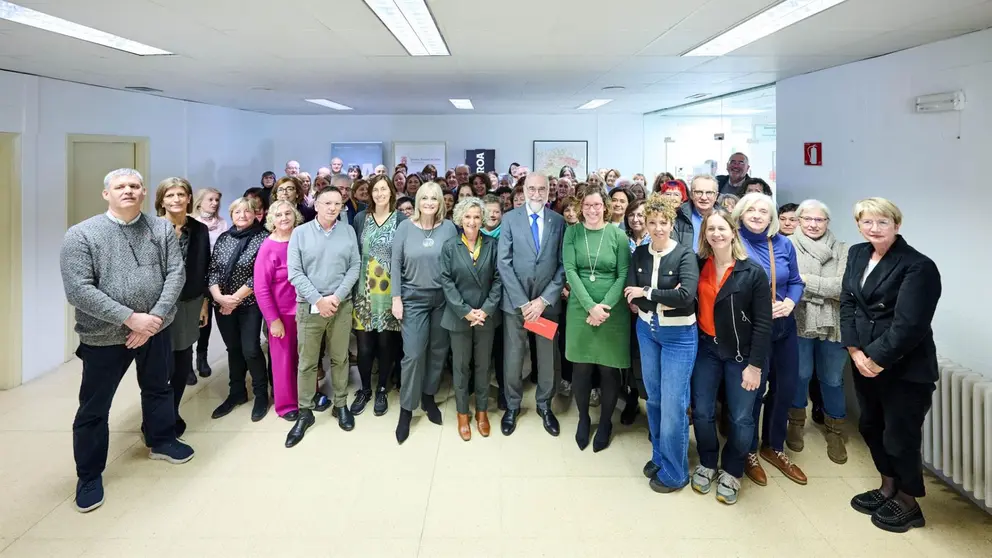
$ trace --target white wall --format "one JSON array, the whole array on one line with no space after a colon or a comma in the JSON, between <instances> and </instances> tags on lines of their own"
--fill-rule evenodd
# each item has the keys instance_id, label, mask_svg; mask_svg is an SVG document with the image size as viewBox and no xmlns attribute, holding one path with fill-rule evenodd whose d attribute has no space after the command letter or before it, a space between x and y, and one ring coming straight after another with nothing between
<instances>
[{"instance_id":1,"label":"white wall","mask_svg":"<svg viewBox=\"0 0 992 558\"><path fill-rule=\"evenodd\" d=\"M446 141L448 168L464 161L465 149L491 148L496 150L496 169L501 173L506 173L510 164L516 162L529 167L533 165L532 140L588 140L590 171L604 165L617 168L627 177L641 170L643 154L643 117L639 115L466 115L432 116L274 116L275 157L274 170L281 172L287 160L297 159L304 170L314 173L318 167L329 165L331 142L384 142L384 162L391 160L393 141Z\"/></svg>"},{"instance_id":2,"label":"white wall","mask_svg":"<svg viewBox=\"0 0 992 558\"><path fill-rule=\"evenodd\" d=\"M228 200L257 183L260 173L272 164L272 146L268 130L269 116L5 72L0 72L0 131L22 134L23 296L23 381L28 381L60 365L63 357L64 305L58 256L66 222L66 134L92 134L149 137L151 154L150 175L144 178L153 193L155 184L169 176L188 176L195 187L219 185ZM94 184L94 195L99 195L102 185Z\"/></svg>"},{"instance_id":3,"label":"white wall","mask_svg":"<svg viewBox=\"0 0 992 558\"><path fill-rule=\"evenodd\" d=\"M861 241L850 212L854 203L863 197L882 196L894 201L905 214L901 232L908 242L935 261L942 274L942 295L933 327L940 353L971 368L990 370L984 350L989 340L988 329L982 326L992 311L985 280L992 272L987 232L989 181L989 155L992 139L992 29L882 57L785 80L777 85L778 161L779 202L817 198L828 204L833 212L832 229L847 242ZM967 94L967 107L961 113L917 114L912 110L916 96L962 89ZM823 167L803 166L803 142L823 141Z\"/></svg>"}]
</instances>

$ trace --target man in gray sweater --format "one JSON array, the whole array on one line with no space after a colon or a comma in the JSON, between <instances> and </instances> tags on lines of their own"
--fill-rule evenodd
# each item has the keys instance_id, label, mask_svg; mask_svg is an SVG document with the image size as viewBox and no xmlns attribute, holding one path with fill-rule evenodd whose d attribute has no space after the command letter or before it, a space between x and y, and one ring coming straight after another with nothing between
<instances>
[{"instance_id":1,"label":"man in gray sweater","mask_svg":"<svg viewBox=\"0 0 992 558\"><path fill-rule=\"evenodd\" d=\"M78 479L75 502L79 511L88 512L103 504L102 473L106 466L109 438L108 418L114 395L125 372L135 360L141 394L145 444L151 448L150 457L176 464L184 463L193 457L193 449L176 439L171 377L172 349L168 328L176 313L176 303L185 281L185 264L178 241L171 225L163 219L142 214L141 207L146 194L141 175L135 169L117 169L106 176L102 194L109 206L107 213L92 217L70 228L65 234L61 252L61 269L66 299L75 308L76 330L81 341L76 353L83 364L78 410L73 425L73 445Z\"/></svg>"},{"instance_id":2,"label":"man in gray sweater","mask_svg":"<svg viewBox=\"0 0 992 558\"><path fill-rule=\"evenodd\" d=\"M352 321L351 291L358 279L361 260L355 231L347 222L337 220L345 202L340 191L332 185L318 193L314 204L317 215L316 219L294 229L288 247L287 264L289 281L296 288L298 302L296 314L299 355L298 383L299 417L287 436L286 447L293 447L301 441L307 429L314 424L314 398L317 381L317 368L321 353L321 341L325 340L331 359L331 380L333 391L333 412L343 430L348 431L354 429L354 418L347 404L347 393L349 374L348 347Z\"/></svg>"}]
</instances>

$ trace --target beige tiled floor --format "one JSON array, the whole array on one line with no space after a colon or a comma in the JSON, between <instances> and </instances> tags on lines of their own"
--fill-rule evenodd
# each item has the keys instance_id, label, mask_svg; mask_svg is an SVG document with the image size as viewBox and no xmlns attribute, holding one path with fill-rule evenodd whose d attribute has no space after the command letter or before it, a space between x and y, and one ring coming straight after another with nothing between
<instances>
[{"instance_id":1,"label":"beige tiled floor","mask_svg":"<svg viewBox=\"0 0 992 558\"><path fill-rule=\"evenodd\" d=\"M445 389L445 427L436 427L417 414L409 441L400 448L393 439L397 402L394 394L389 415L375 418L370 411L358 417L355 432L341 432L329 415L322 413L302 444L289 451L282 446L289 424L272 414L259 424L249 422L249 405L218 421L208 415L226 393L225 365L218 361L215 376L188 390L182 413L191 426L185 439L198 451L195 459L181 467L150 461L138 434L140 407L134 374L125 378L112 410L109 465L105 475L106 505L89 515L78 514L71 505L75 481L71 450L71 422L75 410L80 368L76 362L18 389L0 393L0 553L1 557L314 556L356 557L621 556L799 556L803 557L890 556L992 556L992 518L934 479L924 504L929 527L900 536L882 532L848 506L850 496L877 483L869 456L853 430L849 463L840 467L826 460L824 438L814 427L807 432L806 450L793 458L811 476L808 486L795 485L771 468L769 486L762 488L745 481L739 504L729 508L687 489L668 496L651 492L640 470L650 452L642 416L632 429L616 425L613 446L599 454L579 451L574 445L575 411L557 402L563 433L557 440L545 434L535 413L526 411L516 433L507 439L498 432L499 413L493 412L494 435L463 443L454 429L454 400Z\"/></svg>"}]
</instances>

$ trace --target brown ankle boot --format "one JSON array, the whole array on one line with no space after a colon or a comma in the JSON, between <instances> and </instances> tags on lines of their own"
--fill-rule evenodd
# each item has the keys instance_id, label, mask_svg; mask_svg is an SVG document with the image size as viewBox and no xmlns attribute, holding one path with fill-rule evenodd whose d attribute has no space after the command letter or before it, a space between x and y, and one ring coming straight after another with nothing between
<instances>
[{"instance_id":1,"label":"brown ankle boot","mask_svg":"<svg viewBox=\"0 0 992 558\"><path fill-rule=\"evenodd\" d=\"M481 436L486 437L490 436L490 423L488 417L487 411L480 411L476 413L476 419L477 427Z\"/></svg>"},{"instance_id":2,"label":"brown ankle boot","mask_svg":"<svg viewBox=\"0 0 992 558\"><path fill-rule=\"evenodd\" d=\"M828 457L832 461L838 464L843 464L847 462L848 458L845 443L841 429L844 423L844 419L836 419L826 416L825 419L825 425Z\"/></svg>"},{"instance_id":3,"label":"brown ankle boot","mask_svg":"<svg viewBox=\"0 0 992 558\"><path fill-rule=\"evenodd\" d=\"M460 437L465 441L469 441L471 438L470 415L466 414L458 413L457 415L458 429Z\"/></svg>"},{"instance_id":4,"label":"brown ankle boot","mask_svg":"<svg viewBox=\"0 0 992 558\"><path fill-rule=\"evenodd\" d=\"M790 408L788 416L788 422L787 429L786 444L792 451L801 452L804 448L804 428L806 420L806 409Z\"/></svg>"}]
</instances>

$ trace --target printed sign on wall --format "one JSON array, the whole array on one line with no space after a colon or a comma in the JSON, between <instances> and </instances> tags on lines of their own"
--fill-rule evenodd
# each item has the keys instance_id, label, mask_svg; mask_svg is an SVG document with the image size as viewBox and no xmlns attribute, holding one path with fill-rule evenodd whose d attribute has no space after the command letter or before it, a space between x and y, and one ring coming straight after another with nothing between
<instances>
[{"instance_id":1,"label":"printed sign on wall","mask_svg":"<svg viewBox=\"0 0 992 558\"><path fill-rule=\"evenodd\" d=\"M446 170L446 142L393 142L393 165L406 164L409 171L420 173L428 163L434 166L442 178Z\"/></svg>"},{"instance_id":2,"label":"printed sign on wall","mask_svg":"<svg viewBox=\"0 0 992 558\"><path fill-rule=\"evenodd\" d=\"M346 172L349 167L356 164L362 168L362 176L371 176L374 172L374 168L383 163L383 144L379 142L355 142L351 143L331 143L331 158L340 158L344 164L342 172Z\"/></svg>"},{"instance_id":3,"label":"printed sign on wall","mask_svg":"<svg viewBox=\"0 0 992 558\"><path fill-rule=\"evenodd\" d=\"M485 173L491 171L495 171L495 156L496 151L493 149L475 149L471 150L466 150L465 157L465 164L469 166L471 173Z\"/></svg>"}]
</instances>

